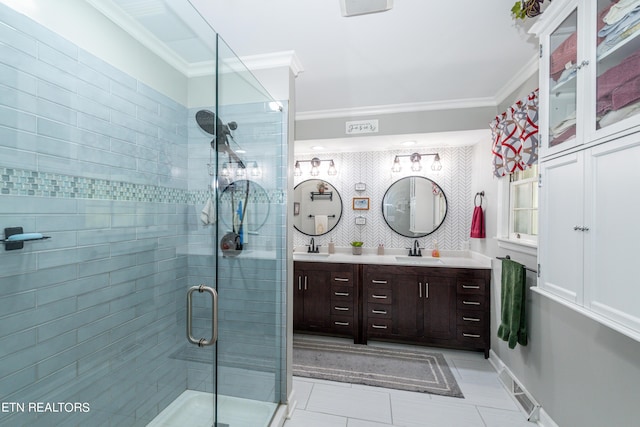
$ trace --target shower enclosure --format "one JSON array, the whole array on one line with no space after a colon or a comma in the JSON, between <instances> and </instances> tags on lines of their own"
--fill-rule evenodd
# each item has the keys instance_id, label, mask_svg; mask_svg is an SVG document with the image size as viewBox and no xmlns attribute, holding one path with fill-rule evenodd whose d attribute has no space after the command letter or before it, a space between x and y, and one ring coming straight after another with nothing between
<instances>
[{"instance_id":1,"label":"shower enclosure","mask_svg":"<svg viewBox=\"0 0 640 427\"><path fill-rule=\"evenodd\" d=\"M3 240L0 249L0 425L23 426L268 426L277 405L286 400L286 216L287 102L275 102L187 0L69 0L64 2L0 0L0 232ZM221 242L226 235L238 236L240 245L229 252ZM207 111L212 122L210 129L196 118L200 111ZM22 233L38 233L25 241L7 242Z\"/></svg>"}]
</instances>

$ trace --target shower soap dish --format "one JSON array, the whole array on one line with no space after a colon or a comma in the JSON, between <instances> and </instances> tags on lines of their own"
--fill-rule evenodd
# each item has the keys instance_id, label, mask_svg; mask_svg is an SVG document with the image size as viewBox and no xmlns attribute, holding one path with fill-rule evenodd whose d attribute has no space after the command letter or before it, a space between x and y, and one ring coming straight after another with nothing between
<instances>
[{"instance_id":1,"label":"shower soap dish","mask_svg":"<svg viewBox=\"0 0 640 427\"><path fill-rule=\"evenodd\" d=\"M51 236L44 236L40 233L24 233L22 227L10 227L4 229L5 240L0 240L0 242L4 243L6 251L21 249L23 249L25 241L32 241L49 239Z\"/></svg>"}]
</instances>

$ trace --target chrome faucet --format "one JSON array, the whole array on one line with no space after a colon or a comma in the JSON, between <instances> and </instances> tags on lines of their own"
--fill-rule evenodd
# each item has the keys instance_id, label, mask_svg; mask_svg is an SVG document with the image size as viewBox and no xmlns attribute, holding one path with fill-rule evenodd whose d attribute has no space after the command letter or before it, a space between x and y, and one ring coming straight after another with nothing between
<instances>
[{"instance_id":1,"label":"chrome faucet","mask_svg":"<svg viewBox=\"0 0 640 427\"><path fill-rule=\"evenodd\" d=\"M408 256L412 256L421 257L422 255L421 249L420 247L419 242L417 239L414 241L413 248L406 248L409 249L409 253Z\"/></svg>"},{"instance_id":2,"label":"chrome faucet","mask_svg":"<svg viewBox=\"0 0 640 427\"><path fill-rule=\"evenodd\" d=\"M313 237L310 240L310 244L306 246L308 246L308 253L319 253L319 249L320 245L315 246L315 241Z\"/></svg>"}]
</instances>

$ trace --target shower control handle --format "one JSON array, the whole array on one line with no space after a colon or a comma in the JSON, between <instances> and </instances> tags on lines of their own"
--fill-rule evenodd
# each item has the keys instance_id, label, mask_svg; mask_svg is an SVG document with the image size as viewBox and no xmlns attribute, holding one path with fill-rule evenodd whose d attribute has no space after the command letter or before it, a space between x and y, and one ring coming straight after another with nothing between
<instances>
[{"instance_id":1,"label":"shower control handle","mask_svg":"<svg viewBox=\"0 0 640 427\"><path fill-rule=\"evenodd\" d=\"M218 295L215 289L202 285L190 287L187 293L187 305L186 309L187 315L186 329L187 339L190 343L197 345L200 347L215 345L218 335ZM192 296L195 291L202 293L209 293L212 298L212 336L208 341L204 338L197 339L193 337L192 328L192 316L193 312L192 305Z\"/></svg>"}]
</instances>

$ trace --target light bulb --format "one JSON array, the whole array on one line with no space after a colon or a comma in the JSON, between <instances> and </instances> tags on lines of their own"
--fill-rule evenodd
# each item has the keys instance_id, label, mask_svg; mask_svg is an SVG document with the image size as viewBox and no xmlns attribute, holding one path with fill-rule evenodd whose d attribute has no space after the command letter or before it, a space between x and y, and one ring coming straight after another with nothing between
<instances>
[{"instance_id":1,"label":"light bulb","mask_svg":"<svg viewBox=\"0 0 640 427\"><path fill-rule=\"evenodd\" d=\"M331 159L330 164L328 171L328 175L333 176L337 175L337 171L335 167L334 161L332 160Z\"/></svg>"},{"instance_id":2,"label":"light bulb","mask_svg":"<svg viewBox=\"0 0 640 427\"><path fill-rule=\"evenodd\" d=\"M394 163L392 168L392 172L397 173L401 171L401 167L400 160L398 156L396 156L394 160Z\"/></svg>"}]
</instances>

